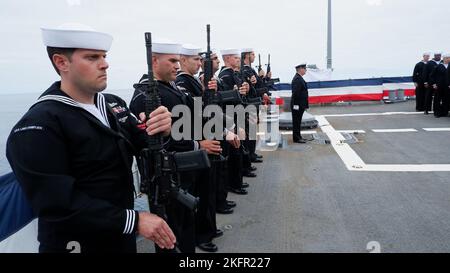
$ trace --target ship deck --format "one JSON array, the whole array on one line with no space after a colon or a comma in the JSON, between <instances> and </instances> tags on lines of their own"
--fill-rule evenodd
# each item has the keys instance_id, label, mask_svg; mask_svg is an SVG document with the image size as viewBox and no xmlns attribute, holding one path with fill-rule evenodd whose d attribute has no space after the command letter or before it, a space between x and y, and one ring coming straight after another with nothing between
<instances>
[{"instance_id":1,"label":"ship deck","mask_svg":"<svg viewBox=\"0 0 450 273\"><path fill-rule=\"evenodd\" d=\"M274 152L260 152L264 157L264 163L256 164L258 178L247 178L249 194L243 196L230 193L228 199L236 201L238 205L232 215L217 215L218 227L224 230L224 235L214 240L222 253L243 253L342 252L356 252L367 253L373 246L382 252L450 252L450 246L450 148L450 118L435 118L432 114L414 113L414 101L394 104L370 103L349 104L338 106L314 107L309 110L319 120L319 127L313 130L326 134L331 144L319 144L313 141L306 144L291 143L289 132L285 132L286 143ZM342 141L342 131L358 132L354 137L359 141L348 144ZM139 241L139 252L150 252L152 247L147 241Z\"/></svg>"}]
</instances>

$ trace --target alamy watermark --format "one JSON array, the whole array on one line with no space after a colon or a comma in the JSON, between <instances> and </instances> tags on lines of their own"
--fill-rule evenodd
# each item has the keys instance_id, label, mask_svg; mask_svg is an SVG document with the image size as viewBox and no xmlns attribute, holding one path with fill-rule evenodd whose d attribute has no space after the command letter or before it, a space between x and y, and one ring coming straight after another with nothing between
<instances>
[{"instance_id":1,"label":"alamy watermark","mask_svg":"<svg viewBox=\"0 0 450 273\"><path fill-rule=\"evenodd\" d=\"M262 106L249 105L245 106L240 104L235 106L229 105L223 108L217 105L209 105L203 108L203 102L200 96L194 99L194 113L191 113L191 109L186 105L177 105L172 110L172 116L179 119L172 124L171 136L175 140L200 140L207 139L224 140L227 131L238 132L239 128L245 130L248 140L257 140L257 132L265 132L259 136L265 138L270 138L270 134L278 133L278 122L274 122L275 119L267 118L270 114L274 112L278 113L278 105Z\"/></svg>"}]
</instances>

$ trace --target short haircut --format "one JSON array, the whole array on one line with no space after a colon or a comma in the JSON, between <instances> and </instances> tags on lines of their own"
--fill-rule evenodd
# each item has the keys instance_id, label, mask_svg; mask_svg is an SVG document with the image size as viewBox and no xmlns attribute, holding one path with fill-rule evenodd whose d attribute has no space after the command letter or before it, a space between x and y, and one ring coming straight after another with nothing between
<instances>
[{"instance_id":1,"label":"short haircut","mask_svg":"<svg viewBox=\"0 0 450 273\"><path fill-rule=\"evenodd\" d=\"M65 48L51 47L47 47L47 52L51 62L54 68L58 75L60 75L60 73L53 61L53 55L58 54L66 56L69 60L70 62L71 60L72 54L73 54L76 49L77 48Z\"/></svg>"}]
</instances>

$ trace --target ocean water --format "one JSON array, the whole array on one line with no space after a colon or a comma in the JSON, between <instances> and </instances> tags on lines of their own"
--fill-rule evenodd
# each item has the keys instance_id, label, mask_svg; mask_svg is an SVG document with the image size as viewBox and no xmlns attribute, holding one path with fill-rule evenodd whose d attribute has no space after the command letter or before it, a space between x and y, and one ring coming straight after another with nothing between
<instances>
[{"instance_id":1,"label":"ocean water","mask_svg":"<svg viewBox=\"0 0 450 273\"><path fill-rule=\"evenodd\" d=\"M38 98L40 93L36 92L36 93L3 94L0 94L0 176L12 171L6 158L6 142L12 128ZM132 97L133 91L131 90L113 90L111 91L107 90L106 93L112 93L118 95L128 103Z\"/></svg>"}]
</instances>

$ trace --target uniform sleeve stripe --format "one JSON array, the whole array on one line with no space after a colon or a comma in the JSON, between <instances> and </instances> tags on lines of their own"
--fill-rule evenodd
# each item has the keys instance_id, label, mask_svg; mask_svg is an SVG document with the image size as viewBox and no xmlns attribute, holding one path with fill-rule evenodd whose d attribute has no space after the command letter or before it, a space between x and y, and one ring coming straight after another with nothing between
<instances>
[{"instance_id":1,"label":"uniform sleeve stripe","mask_svg":"<svg viewBox=\"0 0 450 273\"><path fill-rule=\"evenodd\" d=\"M130 234L133 232L135 223L136 212L134 211L130 211L130 212L132 216L130 224L130 228L129 233Z\"/></svg>"},{"instance_id":2,"label":"uniform sleeve stripe","mask_svg":"<svg viewBox=\"0 0 450 273\"><path fill-rule=\"evenodd\" d=\"M135 223L136 215L135 216L136 212L133 210L126 210L127 215L126 220L125 228L124 229L123 234L130 234L133 232Z\"/></svg>"},{"instance_id":3,"label":"uniform sleeve stripe","mask_svg":"<svg viewBox=\"0 0 450 273\"><path fill-rule=\"evenodd\" d=\"M127 234L128 227L129 223L129 212L130 211L126 210L126 218L125 227L123 233L123 234Z\"/></svg>"}]
</instances>

